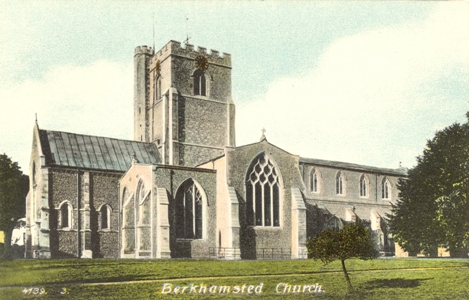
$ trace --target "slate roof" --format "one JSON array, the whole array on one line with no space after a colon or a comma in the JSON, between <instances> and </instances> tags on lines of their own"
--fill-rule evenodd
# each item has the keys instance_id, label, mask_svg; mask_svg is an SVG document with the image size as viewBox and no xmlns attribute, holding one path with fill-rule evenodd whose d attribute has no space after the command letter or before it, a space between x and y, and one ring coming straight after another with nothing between
<instances>
[{"instance_id":1,"label":"slate roof","mask_svg":"<svg viewBox=\"0 0 469 300\"><path fill-rule=\"evenodd\" d=\"M132 163L132 157L134 153L139 163L150 164L156 164L161 163L161 158L159 153L155 144L149 143L95 136L84 135L64 132L45 130L39 130L39 134L43 153L46 160L46 165L51 166L59 166L88 169L104 170L109 171L127 171L130 167Z\"/></svg>"},{"instance_id":2,"label":"slate roof","mask_svg":"<svg viewBox=\"0 0 469 300\"><path fill-rule=\"evenodd\" d=\"M404 168L393 169L387 168L382 168L362 165L350 163L341 162L325 160L320 159L304 158L300 158L300 163L301 163L326 166L338 168L342 169L346 169L376 173L382 173L390 175L403 176L407 176L407 170Z\"/></svg>"}]
</instances>

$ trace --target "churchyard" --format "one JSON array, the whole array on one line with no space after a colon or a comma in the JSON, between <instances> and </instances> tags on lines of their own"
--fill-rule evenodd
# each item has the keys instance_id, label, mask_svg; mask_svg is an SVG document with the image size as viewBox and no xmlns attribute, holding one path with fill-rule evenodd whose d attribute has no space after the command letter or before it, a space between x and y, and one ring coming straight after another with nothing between
<instances>
[{"instance_id":1,"label":"churchyard","mask_svg":"<svg viewBox=\"0 0 469 300\"><path fill-rule=\"evenodd\" d=\"M0 299L207 299L259 299L426 299L467 299L469 292L469 260L457 259L391 258L365 261L359 260L347 260L346 263L354 289L353 293L347 293L340 262L336 261L326 266L319 261L309 260L256 261L181 260L36 260L0 261Z\"/></svg>"}]
</instances>

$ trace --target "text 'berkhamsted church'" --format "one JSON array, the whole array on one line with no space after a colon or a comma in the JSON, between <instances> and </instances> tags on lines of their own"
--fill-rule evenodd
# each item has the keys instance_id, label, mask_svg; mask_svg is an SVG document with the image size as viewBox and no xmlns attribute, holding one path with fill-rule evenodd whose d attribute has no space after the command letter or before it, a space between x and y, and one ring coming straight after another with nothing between
<instances>
[{"instance_id":1,"label":"text 'berkhamsted church'","mask_svg":"<svg viewBox=\"0 0 469 300\"><path fill-rule=\"evenodd\" d=\"M376 245L383 255L394 255L394 243L386 228L384 217L398 196L397 180L407 175L405 169L389 169L300 157L270 144L264 136L257 142L242 146L235 145L235 107L231 95L231 55L199 47L196 51L192 45L171 41L157 52L145 46L135 48L134 60L134 141L39 129L37 122L34 128L30 168L30 191L27 197L27 257L46 258L80 257L85 258L208 258L234 259L306 258L305 240L328 228L339 227L358 218L368 223L376 239Z\"/></svg>"}]
</instances>

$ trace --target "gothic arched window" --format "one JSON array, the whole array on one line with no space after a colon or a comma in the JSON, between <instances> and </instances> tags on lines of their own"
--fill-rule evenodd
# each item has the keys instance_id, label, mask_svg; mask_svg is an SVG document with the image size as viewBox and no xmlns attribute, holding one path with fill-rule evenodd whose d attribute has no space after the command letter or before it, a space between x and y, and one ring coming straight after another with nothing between
<instances>
[{"instance_id":1,"label":"gothic arched window","mask_svg":"<svg viewBox=\"0 0 469 300\"><path fill-rule=\"evenodd\" d=\"M127 188L124 188L123 196L122 201L123 212L122 223L122 229L123 249L122 247L123 254L130 254L134 253L135 249L135 218L134 211L135 213L134 202L134 195L130 194Z\"/></svg>"},{"instance_id":2,"label":"gothic arched window","mask_svg":"<svg viewBox=\"0 0 469 300\"><path fill-rule=\"evenodd\" d=\"M193 180L187 180L179 189L176 195L176 238L195 239L201 239L203 236L203 198L201 193Z\"/></svg>"},{"instance_id":3,"label":"gothic arched window","mask_svg":"<svg viewBox=\"0 0 469 300\"><path fill-rule=\"evenodd\" d=\"M317 168L313 168L311 172L310 179L310 184L311 192L317 193L319 191L318 186L318 179L319 175L317 170L315 169Z\"/></svg>"},{"instance_id":4,"label":"gothic arched window","mask_svg":"<svg viewBox=\"0 0 469 300\"><path fill-rule=\"evenodd\" d=\"M100 211L100 218L101 216L100 223L100 228L103 229L109 229L111 228L110 224L111 220L111 209L108 205L104 204L106 205L102 205Z\"/></svg>"},{"instance_id":5,"label":"gothic arched window","mask_svg":"<svg viewBox=\"0 0 469 300\"><path fill-rule=\"evenodd\" d=\"M160 99L162 95L161 86L161 77L158 76L157 80L156 78L156 84L154 86L155 94L155 98L154 102L158 102Z\"/></svg>"},{"instance_id":6,"label":"gothic arched window","mask_svg":"<svg viewBox=\"0 0 469 300\"><path fill-rule=\"evenodd\" d=\"M336 194L338 195L342 195L344 194L343 183L343 177L342 172L339 171L336 175Z\"/></svg>"},{"instance_id":7,"label":"gothic arched window","mask_svg":"<svg viewBox=\"0 0 469 300\"><path fill-rule=\"evenodd\" d=\"M207 94L207 83L205 75L203 71L199 69L195 71L193 75L194 85L194 95L206 96Z\"/></svg>"},{"instance_id":8,"label":"gothic arched window","mask_svg":"<svg viewBox=\"0 0 469 300\"><path fill-rule=\"evenodd\" d=\"M381 184L382 192L382 199L388 199L390 198L389 187L390 189L390 184L387 178L385 177L384 177Z\"/></svg>"},{"instance_id":9,"label":"gothic arched window","mask_svg":"<svg viewBox=\"0 0 469 300\"><path fill-rule=\"evenodd\" d=\"M249 169L248 169L246 181L246 199L247 219L248 225L263 226L272 226L276 227L280 226L279 213L279 175L272 161L263 153L253 160Z\"/></svg>"},{"instance_id":10,"label":"gothic arched window","mask_svg":"<svg viewBox=\"0 0 469 300\"><path fill-rule=\"evenodd\" d=\"M368 197L368 179L363 173L360 177L359 184L359 189L360 197Z\"/></svg>"},{"instance_id":11,"label":"gothic arched window","mask_svg":"<svg viewBox=\"0 0 469 300\"><path fill-rule=\"evenodd\" d=\"M71 228L72 226L72 206L67 202L65 202L60 206L59 211L59 228Z\"/></svg>"}]
</instances>

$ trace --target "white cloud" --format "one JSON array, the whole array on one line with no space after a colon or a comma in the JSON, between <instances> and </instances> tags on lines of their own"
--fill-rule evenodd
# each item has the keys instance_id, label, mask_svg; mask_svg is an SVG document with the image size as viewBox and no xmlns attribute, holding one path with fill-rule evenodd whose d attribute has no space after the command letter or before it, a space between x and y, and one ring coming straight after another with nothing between
<instances>
[{"instance_id":1,"label":"white cloud","mask_svg":"<svg viewBox=\"0 0 469 300\"><path fill-rule=\"evenodd\" d=\"M39 126L44 129L73 132L78 133L132 139L133 119L133 68L131 64L124 64L107 61L98 61L86 66L79 66L67 65L51 70L42 78L27 80L16 85L0 86L0 101L2 108L0 115L0 151L12 156L14 161L18 161L25 173L28 169L35 113L37 113Z\"/></svg>"},{"instance_id":2,"label":"white cloud","mask_svg":"<svg viewBox=\"0 0 469 300\"><path fill-rule=\"evenodd\" d=\"M446 84L457 79L469 84L469 22L467 5L446 5L438 8L425 20L392 27L371 30L337 40L322 55L316 68L307 74L293 78L282 78L273 83L265 96L243 106L238 106L238 145L258 141L261 127L266 127L268 140L289 151L303 156L346 161L388 167L397 167L400 160L409 167L415 163L415 157L424 147L425 139L431 138L435 130L435 123L448 125L464 116L467 109L467 99L452 98L444 93L450 89ZM436 117L427 121L421 114L431 114Z\"/></svg>"}]
</instances>

